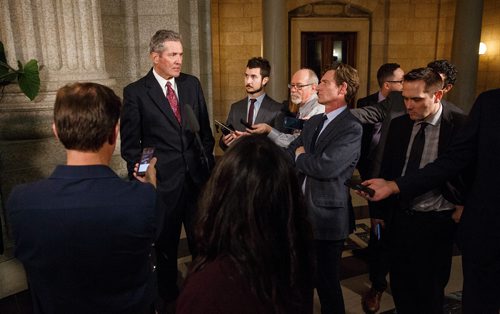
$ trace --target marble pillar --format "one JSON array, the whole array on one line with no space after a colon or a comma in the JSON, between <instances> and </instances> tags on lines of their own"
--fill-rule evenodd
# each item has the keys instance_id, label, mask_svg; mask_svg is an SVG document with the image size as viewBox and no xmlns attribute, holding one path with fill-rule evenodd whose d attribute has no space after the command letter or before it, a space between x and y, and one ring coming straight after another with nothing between
<instances>
[{"instance_id":1,"label":"marble pillar","mask_svg":"<svg viewBox=\"0 0 500 314\"><path fill-rule=\"evenodd\" d=\"M288 14L285 0L275 0L271 1L262 1L263 19L263 57L269 60L271 65L271 70L270 81L265 92L278 102L288 99L288 91L287 86L289 78L288 69Z\"/></svg>"},{"instance_id":2,"label":"marble pillar","mask_svg":"<svg viewBox=\"0 0 500 314\"><path fill-rule=\"evenodd\" d=\"M483 0L472 1L466 0L457 0L455 15L451 61L457 66L458 74L456 83L450 92L449 99L463 109L467 113L469 112L475 99L476 85L478 68L479 56L478 52L481 34L483 7Z\"/></svg>"}]
</instances>

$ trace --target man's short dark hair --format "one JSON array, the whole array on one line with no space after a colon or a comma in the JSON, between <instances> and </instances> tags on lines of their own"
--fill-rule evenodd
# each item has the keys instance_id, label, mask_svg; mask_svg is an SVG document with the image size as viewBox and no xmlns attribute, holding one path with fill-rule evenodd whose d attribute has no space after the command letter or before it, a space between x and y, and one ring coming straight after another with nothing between
<instances>
[{"instance_id":1,"label":"man's short dark hair","mask_svg":"<svg viewBox=\"0 0 500 314\"><path fill-rule=\"evenodd\" d=\"M400 68L400 65L396 63L386 63L381 66L380 67L377 72L377 80L380 88L381 87L382 87L384 83L392 78L396 69Z\"/></svg>"},{"instance_id":2,"label":"man's short dark hair","mask_svg":"<svg viewBox=\"0 0 500 314\"><path fill-rule=\"evenodd\" d=\"M437 72L445 75L445 79L444 83L445 85L450 84L454 85L457 77L458 70L457 70L455 65L449 62L445 59L441 60L436 60L431 62L426 66L433 69Z\"/></svg>"},{"instance_id":3,"label":"man's short dark hair","mask_svg":"<svg viewBox=\"0 0 500 314\"><path fill-rule=\"evenodd\" d=\"M260 73L262 77L262 78L269 77L271 71L271 67L269 62L268 60L261 57L254 57L250 59L249 59L246 67L250 69L259 68L260 68Z\"/></svg>"},{"instance_id":4,"label":"man's short dark hair","mask_svg":"<svg viewBox=\"0 0 500 314\"><path fill-rule=\"evenodd\" d=\"M420 68L414 69L404 75L404 81L407 82L417 81L419 80L424 81L425 85L425 92L431 94L441 89L443 85L443 81L439 73L431 68L427 67L425 68Z\"/></svg>"},{"instance_id":5,"label":"man's short dark hair","mask_svg":"<svg viewBox=\"0 0 500 314\"><path fill-rule=\"evenodd\" d=\"M54 108L54 121L59 139L66 149L96 152L107 142L114 143L115 128L119 120L121 108L121 100L110 88L96 83L73 83L60 88L57 93Z\"/></svg>"}]
</instances>

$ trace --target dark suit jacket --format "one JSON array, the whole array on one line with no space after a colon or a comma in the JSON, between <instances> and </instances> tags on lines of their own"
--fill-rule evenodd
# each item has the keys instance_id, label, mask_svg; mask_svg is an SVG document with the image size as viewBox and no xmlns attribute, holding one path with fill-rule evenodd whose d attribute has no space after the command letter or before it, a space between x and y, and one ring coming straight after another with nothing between
<instances>
[{"instance_id":1,"label":"dark suit jacket","mask_svg":"<svg viewBox=\"0 0 500 314\"><path fill-rule=\"evenodd\" d=\"M467 195L464 209L459 228L466 238L476 242L483 249L485 244L481 241L499 241L500 219L500 212L497 207L500 202L500 187L498 179L500 172L500 107L499 103L500 95L500 89L495 89L480 94L471 110L467 123L455 138L445 153L440 156L437 160L410 176L401 177L396 180L401 192L401 197L413 197L439 186L445 181L463 171L469 166L473 166L475 172L470 189Z\"/></svg>"},{"instance_id":2,"label":"dark suit jacket","mask_svg":"<svg viewBox=\"0 0 500 314\"><path fill-rule=\"evenodd\" d=\"M274 100L266 94L263 99L257 115L254 120L254 124L261 123L265 123L278 130L281 132L285 131L283 124L284 117L284 113L282 110L283 105ZM248 96L243 99L232 104L226 122L227 125L232 125L236 131L245 131L246 127L241 124L240 119L246 120L247 118ZM222 136L219 142L220 148L227 149L226 145L222 141Z\"/></svg>"},{"instance_id":3,"label":"dark suit jacket","mask_svg":"<svg viewBox=\"0 0 500 314\"><path fill-rule=\"evenodd\" d=\"M392 120L388 134L381 169L381 177L390 180L400 177L405 164L406 154L411 136L414 121L410 119L408 114L407 114ZM438 156L442 155L443 153L450 144L451 140L464 125L467 117L462 112L462 110L449 103L443 104L443 108L440 128L438 148ZM462 196L464 192L465 186L461 178L455 178L441 186L441 191L444 197L449 201L455 204L462 204L463 200ZM382 208L389 208L396 209L400 207L400 197L395 196L386 200L372 204L372 214L377 218L383 218L388 219L387 214ZM410 199L405 199L403 203L407 203Z\"/></svg>"},{"instance_id":4,"label":"dark suit jacket","mask_svg":"<svg viewBox=\"0 0 500 314\"><path fill-rule=\"evenodd\" d=\"M288 150L298 169L301 185L307 175L305 194L309 209L309 216L313 225L315 239L322 240L338 240L345 239L352 232L354 225L354 218L349 190L344 184L346 180L351 178L360 154L362 127L358 120L346 109L331 122L319 136L313 153L311 153L312 139L315 131L322 119L322 115L313 116L305 124L300 136L289 145ZM302 154L295 160L295 149L300 146L304 146L306 153Z\"/></svg>"},{"instance_id":5,"label":"dark suit jacket","mask_svg":"<svg viewBox=\"0 0 500 314\"><path fill-rule=\"evenodd\" d=\"M109 167L97 165L93 166L58 166L49 178L35 183L15 187L10 196L7 206L15 243L15 255L23 264L27 274L35 313L138 313L153 302L156 294L156 286L149 257L154 239L156 225L155 208L156 192L150 184L123 181Z\"/></svg>"},{"instance_id":6,"label":"dark suit jacket","mask_svg":"<svg viewBox=\"0 0 500 314\"><path fill-rule=\"evenodd\" d=\"M391 121L395 118L405 114L406 110L403 98L401 92L391 92L386 99L371 106L366 106L362 108L351 109L351 113L363 124L369 124L382 123L380 129L380 138L379 143L374 153L371 162L371 168L368 172L367 177L378 177L380 172L385 143Z\"/></svg>"},{"instance_id":7,"label":"dark suit jacket","mask_svg":"<svg viewBox=\"0 0 500 314\"><path fill-rule=\"evenodd\" d=\"M375 123L369 123L363 124L363 132L361 148L361 154L360 159L357 165L359 171L363 180L370 178L370 174L371 164L374 157L374 150L372 153L371 148L372 139L375 134L380 132L381 122ZM362 98L357 101L357 108L361 108L378 104L378 92L377 92L366 97Z\"/></svg>"},{"instance_id":8,"label":"dark suit jacket","mask_svg":"<svg viewBox=\"0 0 500 314\"><path fill-rule=\"evenodd\" d=\"M211 129L206 105L200 82L196 77L182 73L175 80L177 85L182 124L178 123L160 85L150 70L146 76L124 88L124 104L121 117L121 153L127 164L129 175L132 179L134 164L139 161L142 148L151 146L156 148L155 154L158 158L157 166L158 190L164 202L168 204L176 204L187 175L191 178L194 183L200 186L205 182L208 177L207 167L202 162L200 146L196 143L195 135L187 122L185 105L191 107L200 125L199 134L209 161L209 168L211 168L214 162L213 152L214 140Z\"/></svg>"}]
</instances>

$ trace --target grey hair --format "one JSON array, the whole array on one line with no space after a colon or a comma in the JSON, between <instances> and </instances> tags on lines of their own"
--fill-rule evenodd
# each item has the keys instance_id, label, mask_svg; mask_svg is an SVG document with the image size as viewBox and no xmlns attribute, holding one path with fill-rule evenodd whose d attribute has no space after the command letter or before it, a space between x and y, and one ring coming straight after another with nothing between
<instances>
[{"instance_id":1,"label":"grey hair","mask_svg":"<svg viewBox=\"0 0 500 314\"><path fill-rule=\"evenodd\" d=\"M306 70L308 73L308 78L309 76L308 82L309 84L313 84L318 85L319 81L318 77L314 71L308 68L303 68L300 70Z\"/></svg>"},{"instance_id":2,"label":"grey hair","mask_svg":"<svg viewBox=\"0 0 500 314\"><path fill-rule=\"evenodd\" d=\"M161 53L164 49L165 49L164 44L166 41L170 41L181 42L181 35L178 33L174 31L170 30L166 30L162 29L164 30L158 30L153 36L150 41L149 47L150 53L155 52Z\"/></svg>"}]
</instances>

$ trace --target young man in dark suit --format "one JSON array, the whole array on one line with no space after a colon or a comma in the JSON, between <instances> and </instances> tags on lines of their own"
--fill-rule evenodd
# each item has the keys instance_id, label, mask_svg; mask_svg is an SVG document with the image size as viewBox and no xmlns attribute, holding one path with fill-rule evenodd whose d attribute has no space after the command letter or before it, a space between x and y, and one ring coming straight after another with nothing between
<instances>
[{"instance_id":1,"label":"young man in dark suit","mask_svg":"<svg viewBox=\"0 0 500 314\"><path fill-rule=\"evenodd\" d=\"M306 198L309 214L313 227L317 263L316 286L320 300L322 313L344 313L345 310L339 275L340 259L345 240L354 228L354 216L348 188L343 184L346 180L351 178L360 154L362 127L358 120L347 110L347 104L353 100L359 86L359 78L356 70L347 65L338 63L334 65L325 72L318 86L318 101L325 106L325 114L316 115L307 121L299 137L290 144L288 151L298 170L301 186Z\"/></svg>"},{"instance_id":2,"label":"young man in dark suit","mask_svg":"<svg viewBox=\"0 0 500 314\"><path fill-rule=\"evenodd\" d=\"M405 199L412 198L440 186L447 180L454 177L470 167L475 171L470 183L471 186L466 196L464 212L459 224L459 240L462 252L464 283L462 306L462 313L467 314L479 313L496 314L500 309L500 289L498 284L500 280L500 244L498 232L500 228L500 215L497 207L500 202L499 184L497 178L500 173L500 164L497 159L500 154L500 131L498 122L500 118L500 89L494 89L483 93L479 95L469 115L468 121L462 130L455 136L448 149L433 162L413 174L398 178L393 181L386 181L382 179L372 179L362 183L377 191L370 199L376 201L386 198L393 194L399 194L400 198Z\"/></svg>"},{"instance_id":3,"label":"young man in dark suit","mask_svg":"<svg viewBox=\"0 0 500 314\"><path fill-rule=\"evenodd\" d=\"M444 290L450 275L453 242L456 224L451 218L456 206L462 202L463 184L457 179L450 182L418 198L407 200L392 198L386 201L372 204L374 216L383 215L383 211L388 210L393 211L390 225L386 227L386 233L389 238L391 290L398 313L443 313ZM443 81L439 73L429 68L419 68L411 71L404 76L403 95L408 114L392 120L385 147L380 175L388 179L393 179L407 173L413 172L436 159L447 147L453 137L464 124L466 117L459 109L450 104L446 105L441 104Z\"/></svg>"},{"instance_id":4,"label":"young man in dark suit","mask_svg":"<svg viewBox=\"0 0 500 314\"><path fill-rule=\"evenodd\" d=\"M167 304L174 308L173 301L178 297L177 276L177 261L178 247L182 223L184 223L191 252L193 255L195 246L192 239L192 226L200 188L207 179L214 160L213 154L214 140L210 126L207 108L200 82L196 77L181 72L183 57L183 48L179 34L169 30L158 30L150 41L150 57L154 66L146 76L124 88L124 106L121 118L121 155L126 161L131 179L134 165L139 160L144 147L154 147L157 158L158 193L165 209L162 231L156 245L159 289L161 300L160 308ZM192 119L196 119L199 125L199 132L195 132L197 128L193 124Z\"/></svg>"},{"instance_id":5,"label":"young man in dark suit","mask_svg":"<svg viewBox=\"0 0 500 314\"><path fill-rule=\"evenodd\" d=\"M274 100L265 93L265 87L269 80L271 69L269 61L260 57L255 57L248 60L245 72L245 76L244 80L247 97L237 102L232 104L226 121L226 125L230 125L236 130L220 138L219 144L222 149L226 149L238 136L247 135L246 128L241 122L242 119L250 125L261 123L265 123L275 128L279 131L284 131L283 123L284 115L282 111L282 105Z\"/></svg>"},{"instance_id":6,"label":"young man in dark suit","mask_svg":"<svg viewBox=\"0 0 500 314\"><path fill-rule=\"evenodd\" d=\"M157 292L152 262L150 258L157 227L156 216L156 193L153 185L139 182L127 182L119 178L109 167L118 137L121 101L110 88L94 83L77 83L60 88L55 100L53 132L66 149L67 165L58 165L49 178L35 183L19 186L12 191L7 206L15 242L15 255L24 265L33 301L34 313L75 313L79 314L96 313L153 313L153 304ZM148 180L155 184L154 159L150 165L147 175Z\"/></svg>"},{"instance_id":7,"label":"young man in dark suit","mask_svg":"<svg viewBox=\"0 0 500 314\"><path fill-rule=\"evenodd\" d=\"M383 226L387 220L376 218L370 213L371 223L371 233L368 247L369 257L369 276L372 286L363 297L363 308L369 312L377 312L380 307L380 301L383 293L387 287L386 277L389 270L388 260L381 242L385 237ZM379 91L366 97L359 99L357 103L357 108L362 108L375 105L387 98L391 92L400 92L402 89L403 78L404 72L398 63L386 63L379 67L377 74L377 79L379 87ZM381 134L382 121L374 124L363 124L363 133L360 159L357 166L362 179L365 180L378 176L378 168L373 164L378 150L382 149L379 145ZM371 212L371 204L368 204Z\"/></svg>"}]
</instances>

